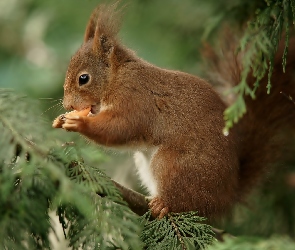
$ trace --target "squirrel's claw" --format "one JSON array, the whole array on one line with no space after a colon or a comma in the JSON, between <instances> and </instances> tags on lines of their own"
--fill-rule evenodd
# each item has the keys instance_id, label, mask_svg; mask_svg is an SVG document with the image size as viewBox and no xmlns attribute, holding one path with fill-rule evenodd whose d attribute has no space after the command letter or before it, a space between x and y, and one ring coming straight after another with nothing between
<instances>
[{"instance_id":1,"label":"squirrel's claw","mask_svg":"<svg viewBox=\"0 0 295 250\"><path fill-rule=\"evenodd\" d=\"M61 115L57 117L53 122L52 127L57 128L62 128L62 124L63 125L65 121L65 116L63 115Z\"/></svg>"},{"instance_id":2,"label":"squirrel's claw","mask_svg":"<svg viewBox=\"0 0 295 250\"><path fill-rule=\"evenodd\" d=\"M158 197L155 197L150 201L149 206L151 210L152 214L152 216L156 218L157 216L160 220L161 219L168 214L169 210L169 208L167 207L162 199Z\"/></svg>"}]
</instances>

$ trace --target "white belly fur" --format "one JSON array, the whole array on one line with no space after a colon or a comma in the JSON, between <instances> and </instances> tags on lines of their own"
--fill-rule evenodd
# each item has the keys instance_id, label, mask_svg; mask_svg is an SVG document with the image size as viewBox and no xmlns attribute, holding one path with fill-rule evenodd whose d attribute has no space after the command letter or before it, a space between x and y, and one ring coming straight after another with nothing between
<instances>
[{"instance_id":1,"label":"white belly fur","mask_svg":"<svg viewBox=\"0 0 295 250\"><path fill-rule=\"evenodd\" d=\"M136 151L134 155L135 164L137 169L137 171L142 183L147 189L149 193L153 197L157 195L157 184L152 173L150 166L151 160L153 156L156 152L158 148L152 148L154 149L150 149L141 151Z\"/></svg>"}]
</instances>

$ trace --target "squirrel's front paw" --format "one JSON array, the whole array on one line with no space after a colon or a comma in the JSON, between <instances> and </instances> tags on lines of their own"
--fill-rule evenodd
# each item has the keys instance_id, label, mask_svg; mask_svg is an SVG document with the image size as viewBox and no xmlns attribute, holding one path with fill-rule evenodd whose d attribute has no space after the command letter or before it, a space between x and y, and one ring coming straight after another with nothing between
<instances>
[{"instance_id":1,"label":"squirrel's front paw","mask_svg":"<svg viewBox=\"0 0 295 250\"><path fill-rule=\"evenodd\" d=\"M167 207L162 199L158 197L154 197L149 203L149 206L151 210L152 214L152 216L156 218L157 216L160 220L161 219L166 215L168 214L169 210L169 208Z\"/></svg>"},{"instance_id":2,"label":"squirrel's front paw","mask_svg":"<svg viewBox=\"0 0 295 250\"><path fill-rule=\"evenodd\" d=\"M83 129L83 124L84 126L87 117L91 109L91 107L89 107L79 111L75 110L65 114L63 114L57 117L53 122L52 126L55 128L62 128L68 131L72 131L79 132Z\"/></svg>"},{"instance_id":3,"label":"squirrel's front paw","mask_svg":"<svg viewBox=\"0 0 295 250\"><path fill-rule=\"evenodd\" d=\"M62 128L62 126L64 123L66 119L65 120L65 116L64 114L59 116L53 121L52 126L52 127L57 128Z\"/></svg>"},{"instance_id":4,"label":"squirrel's front paw","mask_svg":"<svg viewBox=\"0 0 295 250\"><path fill-rule=\"evenodd\" d=\"M85 124L86 120L87 117L78 115L73 112L74 113L69 113L65 115L65 120L63 124L62 123L62 128L68 131L78 132L82 131Z\"/></svg>"}]
</instances>

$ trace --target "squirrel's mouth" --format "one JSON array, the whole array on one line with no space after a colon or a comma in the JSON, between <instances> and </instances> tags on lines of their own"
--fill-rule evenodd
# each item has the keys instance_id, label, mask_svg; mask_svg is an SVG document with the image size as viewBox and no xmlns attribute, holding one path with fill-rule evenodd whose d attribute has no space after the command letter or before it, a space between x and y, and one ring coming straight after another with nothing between
<instances>
[{"instance_id":1,"label":"squirrel's mouth","mask_svg":"<svg viewBox=\"0 0 295 250\"><path fill-rule=\"evenodd\" d=\"M96 105L91 105L91 108L89 113L88 116L94 116L99 113L100 109L100 105L98 104L94 104Z\"/></svg>"}]
</instances>

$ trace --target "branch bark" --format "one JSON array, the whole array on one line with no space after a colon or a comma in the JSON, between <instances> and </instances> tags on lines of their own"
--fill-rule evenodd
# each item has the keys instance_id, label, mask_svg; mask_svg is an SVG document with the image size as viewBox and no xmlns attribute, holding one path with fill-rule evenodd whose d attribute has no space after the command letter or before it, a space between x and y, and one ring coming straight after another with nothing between
<instances>
[{"instance_id":1,"label":"branch bark","mask_svg":"<svg viewBox=\"0 0 295 250\"><path fill-rule=\"evenodd\" d=\"M127 188L113 180L112 180L115 185L119 190L121 193L123 198L128 204L131 210L135 213L141 216L147 212L149 208L148 205L150 198L143 195L131 189Z\"/></svg>"}]
</instances>

